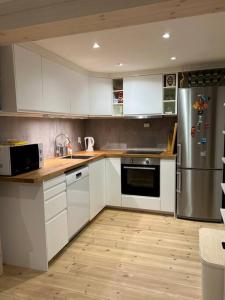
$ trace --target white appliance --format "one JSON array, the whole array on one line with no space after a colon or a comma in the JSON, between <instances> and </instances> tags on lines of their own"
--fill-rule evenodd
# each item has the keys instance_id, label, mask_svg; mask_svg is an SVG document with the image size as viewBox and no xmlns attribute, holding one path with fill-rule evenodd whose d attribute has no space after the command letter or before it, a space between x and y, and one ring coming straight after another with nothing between
<instances>
[{"instance_id":1,"label":"white appliance","mask_svg":"<svg viewBox=\"0 0 225 300\"><path fill-rule=\"evenodd\" d=\"M0 175L15 176L20 174L38 169L43 167L43 144L27 144L23 145L16 146L6 145L0 145Z\"/></svg>"},{"instance_id":2,"label":"white appliance","mask_svg":"<svg viewBox=\"0 0 225 300\"><path fill-rule=\"evenodd\" d=\"M66 174L67 192L68 216L68 231L69 239L73 238L75 234L79 232L85 224L89 222L90 218L90 211L89 188L89 172L88 167L84 167L79 169L74 170Z\"/></svg>"},{"instance_id":3,"label":"white appliance","mask_svg":"<svg viewBox=\"0 0 225 300\"><path fill-rule=\"evenodd\" d=\"M85 144L85 150L88 151L93 151L94 149L93 147L95 142L93 137L86 137L84 138Z\"/></svg>"}]
</instances>

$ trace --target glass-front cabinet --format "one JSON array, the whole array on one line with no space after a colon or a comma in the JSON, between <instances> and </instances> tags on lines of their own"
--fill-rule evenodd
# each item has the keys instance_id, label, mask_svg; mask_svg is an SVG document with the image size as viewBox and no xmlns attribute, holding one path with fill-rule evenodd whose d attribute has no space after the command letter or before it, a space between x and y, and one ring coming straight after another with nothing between
<instances>
[{"instance_id":1,"label":"glass-front cabinet","mask_svg":"<svg viewBox=\"0 0 225 300\"><path fill-rule=\"evenodd\" d=\"M177 75L176 73L172 73L170 74L164 74L163 77L163 114L170 115L178 114L177 113Z\"/></svg>"}]
</instances>

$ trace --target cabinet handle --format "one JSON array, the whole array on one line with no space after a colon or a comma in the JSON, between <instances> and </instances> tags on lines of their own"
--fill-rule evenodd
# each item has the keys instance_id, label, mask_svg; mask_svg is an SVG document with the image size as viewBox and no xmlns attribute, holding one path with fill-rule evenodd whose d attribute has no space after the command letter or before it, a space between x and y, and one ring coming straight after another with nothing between
<instances>
[{"instance_id":1,"label":"cabinet handle","mask_svg":"<svg viewBox=\"0 0 225 300\"><path fill-rule=\"evenodd\" d=\"M181 152L182 148L181 144L177 144L177 165L180 166L181 164Z\"/></svg>"},{"instance_id":2,"label":"cabinet handle","mask_svg":"<svg viewBox=\"0 0 225 300\"><path fill-rule=\"evenodd\" d=\"M82 172L80 172L76 174L76 179L77 179L81 178L82 174Z\"/></svg>"},{"instance_id":3,"label":"cabinet handle","mask_svg":"<svg viewBox=\"0 0 225 300\"><path fill-rule=\"evenodd\" d=\"M141 170L156 170L156 168L150 167L134 167L125 166L122 168L126 169L130 169Z\"/></svg>"}]
</instances>

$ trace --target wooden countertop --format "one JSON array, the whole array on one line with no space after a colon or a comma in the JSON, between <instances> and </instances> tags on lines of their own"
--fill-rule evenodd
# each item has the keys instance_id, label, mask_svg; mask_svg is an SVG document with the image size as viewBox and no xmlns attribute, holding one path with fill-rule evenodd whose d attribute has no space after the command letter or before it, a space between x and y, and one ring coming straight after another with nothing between
<instances>
[{"instance_id":1,"label":"wooden countertop","mask_svg":"<svg viewBox=\"0 0 225 300\"><path fill-rule=\"evenodd\" d=\"M99 151L87 152L83 151L74 153L76 155L93 156L92 158L86 159L71 159L53 158L45 160L43 168L16 176L0 176L0 182L11 182L32 183L36 183L44 181L53 178L73 169L80 167L98 159L106 157L144 157L142 158L148 157L166 159L175 159L176 155L166 152L159 154L126 154L125 151L105 150L107 151Z\"/></svg>"}]
</instances>

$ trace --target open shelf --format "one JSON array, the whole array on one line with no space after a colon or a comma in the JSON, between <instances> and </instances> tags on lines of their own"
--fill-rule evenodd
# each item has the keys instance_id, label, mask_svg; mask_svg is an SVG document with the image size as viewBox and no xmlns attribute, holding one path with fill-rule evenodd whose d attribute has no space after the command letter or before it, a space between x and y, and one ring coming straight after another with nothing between
<instances>
[{"instance_id":1,"label":"open shelf","mask_svg":"<svg viewBox=\"0 0 225 300\"><path fill-rule=\"evenodd\" d=\"M176 106L177 98L177 74L175 73L171 74L164 74L163 77L163 114L166 115L175 115L177 111L177 104Z\"/></svg>"},{"instance_id":2,"label":"open shelf","mask_svg":"<svg viewBox=\"0 0 225 300\"><path fill-rule=\"evenodd\" d=\"M165 86L162 88L167 89L176 89L176 86Z\"/></svg>"},{"instance_id":3,"label":"open shelf","mask_svg":"<svg viewBox=\"0 0 225 300\"><path fill-rule=\"evenodd\" d=\"M118 79L113 79L113 116L123 116L123 82L123 78L116 78Z\"/></svg>"}]
</instances>

